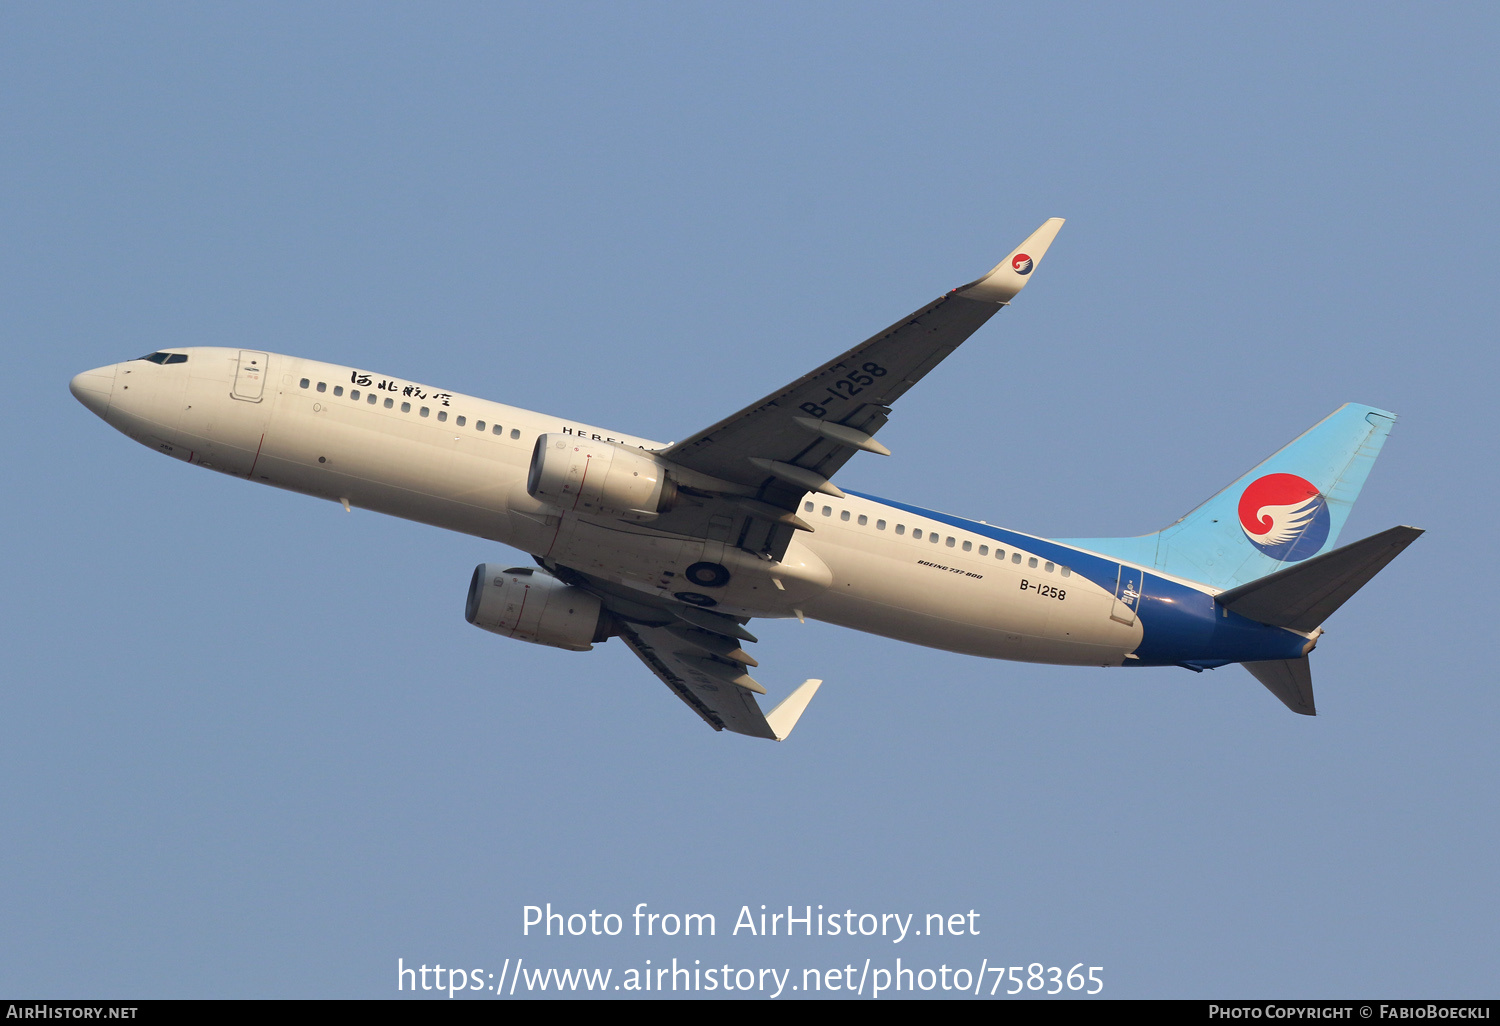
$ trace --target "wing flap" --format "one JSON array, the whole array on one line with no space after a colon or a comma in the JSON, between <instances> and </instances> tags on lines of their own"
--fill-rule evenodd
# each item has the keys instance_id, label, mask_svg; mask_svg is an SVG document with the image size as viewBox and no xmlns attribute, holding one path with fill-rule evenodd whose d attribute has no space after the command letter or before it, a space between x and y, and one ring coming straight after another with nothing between
<instances>
[{"instance_id":1,"label":"wing flap","mask_svg":"<svg viewBox=\"0 0 1500 1026\"><path fill-rule=\"evenodd\" d=\"M773 740L780 739L760 708L751 690L733 681L734 664L725 663L723 671L713 671L702 664L714 654L705 650L687 651L682 633L663 628L628 624L621 627L620 636L642 661L676 694L713 728Z\"/></svg>"},{"instance_id":2,"label":"wing flap","mask_svg":"<svg viewBox=\"0 0 1500 1026\"><path fill-rule=\"evenodd\" d=\"M714 730L721 731L726 728L725 718L715 708L701 699L682 676L674 672L670 664L659 655L658 650L648 643L642 636L646 629L634 626L621 628L619 635L627 645L664 683Z\"/></svg>"}]
</instances>

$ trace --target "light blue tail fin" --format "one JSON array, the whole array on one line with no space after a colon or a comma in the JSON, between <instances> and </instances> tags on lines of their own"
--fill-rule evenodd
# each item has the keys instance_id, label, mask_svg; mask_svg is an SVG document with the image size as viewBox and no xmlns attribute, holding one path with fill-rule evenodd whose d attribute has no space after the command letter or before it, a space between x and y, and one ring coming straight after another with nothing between
<instances>
[{"instance_id":1,"label":"light blue tail fin","mask_svg":"<svg viewBox=\"0 0 1500 1026\"><path fill-rule=\"evenodd\" d=\"M1199 507L1159 533L1130 538L1072 539L1064 543L1227 590L1333 548L1350 511L1396 418L1392 413L1353 403L1343 406Z\"/></svg>"}]
</instances>

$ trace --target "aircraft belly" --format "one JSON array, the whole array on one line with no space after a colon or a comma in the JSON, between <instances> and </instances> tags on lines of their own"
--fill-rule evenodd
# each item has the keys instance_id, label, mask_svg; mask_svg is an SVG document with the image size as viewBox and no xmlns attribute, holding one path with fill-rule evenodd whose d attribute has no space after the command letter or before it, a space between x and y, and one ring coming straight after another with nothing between
<instances>
[{"instance_id":1,"label":"aircraft belly","mask_svg":"<svg viewBox=\"0 0 1500 1026\"><path fill-rule=\"evenodd\" d=\"M652 591L659 597L738 615L761 616L790 616L798 604L825 589L830 579L827 569L812 553L794 543L781 562L772 563L742 549L702 539L668 535L637 525L605 522L567 513L556 535L540 553L558 564L619 583ZM690 580L689 569L706 561L722 568L725 578L718 584Z\"/></svg>"},{"instance_id":2,"label":"aircraft belly","mask_svg":"<svg viewBox=\"0 0 1500 1026\"><path fill-rule=\"evenodd\" d=\"M1020 568L950 552L932 556L919 546L889 546L897 555L860 550L858 535L841 545L837 531L827 531L813 541L832 569L834 581L830 590L806 604L807 615L844 626L931 647L994 658L1081 665L1118 665L1141 641L1141 626L1121 624L1108 616L1112 595L1078 575L1047 580L1060 597L1037 587L1039 575Z\"/></svg>"},{"instance_id":3,"label":"aircraft belly","mask_svg":"<svg viewBox=\"0 0 1500 1026\"><path fill-rule=\"evenodd\" d=\"M633 583L666 592L679 585L686 587L684 573L702 551L703 541L677 537L647 530L614 529L569 513L560 518L561 523L538 552L562 565L621 583Z\"/></svg>"},{"instance_id":4,"label":"aircraft belly","mask_svg":"<svg viewBox=\"0 0 1500 1026\"><path fill-rule=\"evenodd\" d=\"M1037 635L1003 625L991 626L950 619L907 605L896 606L862 597L835 594L815 604L806 614L823 621L927 647L990 658L1071 665L1120 666L1129 650L1129 643L1099 643L1080 638Z\"/></svg>"}]
</instances>

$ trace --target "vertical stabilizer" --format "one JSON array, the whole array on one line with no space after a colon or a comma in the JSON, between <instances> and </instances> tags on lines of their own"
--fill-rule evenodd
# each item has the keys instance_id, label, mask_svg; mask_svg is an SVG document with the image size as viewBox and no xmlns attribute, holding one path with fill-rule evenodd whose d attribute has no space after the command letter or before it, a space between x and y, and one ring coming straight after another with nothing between
<instances>
[{"instance_id":1,"label":"vertical stabilizer","mask_svg":"<svg viewBox=\"0 0 1500 1026\"><path fill-rule=\"evenodd\" d=\"M1071 539L1065 543L1227 590L1332 549L1395 419L1395 414L1354 403L1345 405L1169 527L1157 533L1131 538Z\"/></svg>"}]
</instances>

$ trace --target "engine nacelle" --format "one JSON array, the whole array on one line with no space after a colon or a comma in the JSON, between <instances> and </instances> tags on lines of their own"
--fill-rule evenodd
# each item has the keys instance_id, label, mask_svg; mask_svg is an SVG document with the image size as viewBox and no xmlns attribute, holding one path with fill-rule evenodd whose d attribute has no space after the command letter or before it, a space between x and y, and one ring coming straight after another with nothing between
<instances>
[{"instance_id":1,"label":"engine nacelle","mask_svg":"<svg viewBox=\"0 0 1500 1026\"><path fill-rule=\"evenodd\" d=\"M487 631L530 642L576 651L587 651L611 635L611 619L597 597L579 588L567 585L542 571L529 568L502 569L499 564L482 564L476 567L468 593L465 615L468 622Z\"/></svg>"},{"instance_id":2,"label":"engine nacelle","mask_svg":"<svg viewBox=\"0 0 1500 1026\"><path fill-rule=\"evenodd\" d=\"M677 501L677 489L667 473L667 464L648 453L617 444L586 439L571 434L549 433L538 436L528 474L527 491L532 498L567 511L648 521L670 510Z\"/></svg>"}]
</instances>

